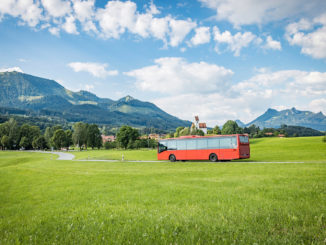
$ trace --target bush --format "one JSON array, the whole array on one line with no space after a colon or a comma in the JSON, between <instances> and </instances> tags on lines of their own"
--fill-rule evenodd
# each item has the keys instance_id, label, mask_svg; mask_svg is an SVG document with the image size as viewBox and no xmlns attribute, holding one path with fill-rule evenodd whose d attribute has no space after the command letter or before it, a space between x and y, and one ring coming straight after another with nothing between
<instances>
[{"instance_id":1,"label":"bush","mask_svg":"<svg viewBox=\"0 0 326 245\"><path fill-rule=\"evenodd\" d=\"M117 144L114 140L113 142L105 142L104 144L104 148L107 149L112 149L117 148Z\"/></svg>"}]
</instances>

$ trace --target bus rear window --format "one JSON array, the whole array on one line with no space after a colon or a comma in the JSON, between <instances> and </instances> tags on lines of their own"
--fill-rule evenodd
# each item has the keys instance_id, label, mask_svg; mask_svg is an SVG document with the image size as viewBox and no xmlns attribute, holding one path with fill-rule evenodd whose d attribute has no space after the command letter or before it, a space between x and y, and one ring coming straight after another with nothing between
<instances>
[{"instance_id":1,"label":"bus rear window","mask_svg":"<svg viewBox=\"0 0 326 245\"><path fill-rule=\"evenodd\" d=\"M249 143L249 141L248 136L239 136L240 140L240 143Z\"/></svg>"}]
</instances>

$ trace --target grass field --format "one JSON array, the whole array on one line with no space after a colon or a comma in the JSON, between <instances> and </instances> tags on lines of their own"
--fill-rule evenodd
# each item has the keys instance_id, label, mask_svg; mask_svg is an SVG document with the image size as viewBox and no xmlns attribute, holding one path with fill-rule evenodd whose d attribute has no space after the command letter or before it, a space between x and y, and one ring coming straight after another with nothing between
<instances>
[{"instance_id":1,"label":"grass field","mask_svg":"<svg viewBox=\"0 0 326 245\"><path fill-rule=\"evenodd\" d=\"M326 144L322 142L322 137L311 137L289 138L278 138L274 137L270 138L266 138L250 139L251 158L244 161L266 161L270 162L275 161L298 161L302 162L309 161L309 162L316 161L326 161ZM121 160L123 155L125 160L157 160L157 150L141 149L143 150L93 150L72 152L76 157L76 159L98 159Z\"/></svg>"},{"instance_id":2,"label":"grass field","mask_svg":"<svg viewBox=\"0 0 326 245\"><path fill-rule=\"evenodd\" d=\"M0 244L176 244L324 244L326 237L326 165L325 148L320 138L295 138L297 142L286 139L265 139L252 141L252 151L254 160L266 157L259 149L267 150L267 156L272 161L305 160L305 163L245 163L241 162L215 163L198 162L172 163L168 162L154 163L102 162L55 161L47 154L16 152L0 152ZM142 157L143 152L130 151L130 158ZM104 151L98 151L98 157L108 157ZM76 154L82 159L84 152ZM268 154L278 150L280 154ZM90 151L93 156L97 157L96 152ZM151 151L147 151L148 155L143 158L150 157ZM304 143L309 148L301 148ZM275 150L267 149L267 145Z\"/></svg>"}]
</instances>

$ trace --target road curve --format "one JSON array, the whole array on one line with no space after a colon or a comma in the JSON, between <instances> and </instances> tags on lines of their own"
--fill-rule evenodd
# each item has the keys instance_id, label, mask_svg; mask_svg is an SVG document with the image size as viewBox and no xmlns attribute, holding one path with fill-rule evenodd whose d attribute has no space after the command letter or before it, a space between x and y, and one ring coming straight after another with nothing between
<instances>
[{"instance_id":1,"label":"road curve","mask_svg":"<svg viewBox=\"0 0 326 245\"><path fill-rule=\"evenodd\" d=\"M76 157L73 154L64 152L48 151L28 151L30 152L45 153L50 154L54 154L60 156L55 160L72 160Z\"/></svg>"}]
</instances>

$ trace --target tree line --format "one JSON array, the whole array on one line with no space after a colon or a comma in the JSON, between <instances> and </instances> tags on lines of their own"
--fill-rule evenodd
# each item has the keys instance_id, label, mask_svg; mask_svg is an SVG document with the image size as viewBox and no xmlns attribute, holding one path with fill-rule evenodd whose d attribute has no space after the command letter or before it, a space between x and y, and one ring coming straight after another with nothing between
<instances>
[{"instance_id":1,"label":"tree line","mask_svg":"<svg viewBox=\"0 0 326 245\"><path fill-rule=\"evenodd\" d=\"M112 142L106 142L103 146L100 128L95 124L91 124L80 122L74 123L71 129L64 130L60 125L51 126L46 128L43 133L38 126L27 124L25 123L20 126L15 119L11 118L9 120L1 124L0 125L0 147L4 150L15 150L20 149L29 150L33 149L37 150L54 149L58 150L64 148L69 150L69 147L74 146L81 150L90 147L91 149L104 147L105 149L120 148L128 149L141 148L154 148L157 146L157 142L153 139L141 139L138 130L129 126L122 126L118 131L116 137L116 141Z\"/></svg>"},{"instance_id":2,"label":"tree line","mask_svg":"<svg viewBox=\"0 0 326 245\"><path fill-rule=\"evenodd\" d=\"M73 125L73 130L65 130L59 125L47 127L43 134L38 126L26 124L19 126L16 120L12 118L0 125L0 145L2 149L14 150L21 149L29 150L34 149L41 150L53 148L56 149L60 149L64 148L69 149L69 147L73 145L79 147L80 149L89 147L94 148L100 148L102 145L102 141L101 134L97 125L78 122Z\"/></svg>"},{"instance_id":3,"label":"tree line","mask_svg":"<svg viewBox=\"0 0 326 245\"><path fill-rule=\"evenodd\" d=\"M213 135L244 134L248 134L250 138L273 137L281 135L285 137L291 137L314 136L321 136L325 134L317 130L300 126L295 126L281 125L281 127L276 129L274 128L265 128L261 129L257 126L253 124L248 127L241 128L234 120L229 120L222 126L222 130L217 124L214 128L207 130L207 135ZM174 133L169 133L166 138L170 138L191 135L199 135L203 136L204 132L192 126L193 127L178 127Z\"/></svg>"},{"instance_id":4,"label":"tree line","mask_svg":"<svg viewBox=\"0 0 326 245\"><path fill-rule=\"evenodd\" d=\"M104 147L105 149L122 148L127 149L154 148L158 145L156 140L140 136L139 130L128 126L124 126L120 127L116 135L116 141L102 143L101 133L97 125L80 122L74 123L71 129L64 130L60 125L51 126L46 128L43 133L38 126L23 123L20 127L15 119L11 118L0 125L0 145L1 149L15 150L20 149L24 149L28 150L33 149L41 150L48 149L60 149L64 148L68 149L72 146L78 147L81 150L90 147L91 149ZM221 130L218 125L207 131L207 135L232 134L237 134L246 133L252 138L277 136L281 134L286 137L290 136L294 137L299 136L319 136L324 134L319 131L313 129L297 126L292 126L282 125L279 129L269 128L261 129L254 125L243 128L239 127L235 121L229 120L223 126ZM165 137L170 138L191 135L205 135L203 131L193 127L178 127L174 133L170 133ZM324 138L326 142L326 135Z\"/></svg>"},{"instance_id":5,"label":"tree line","mask_svg":"<svg viewBox=\"0 0 326 245\"><path fill-rule=\"evenodd\" d=\"M240 127L239 127L235 121L229 120L223 125L222 129L220 129L220 127L216 125L214 128L210 129L207 130L207 134L210 135L230 134L239 134L244 133L244 130ZM193 125L190 127L178 127L174 133L169 133L166 138L181 137L179 136L195 135L204 136L205 134L202 130L198 129Z\"/></svg>"}]
</instances>

